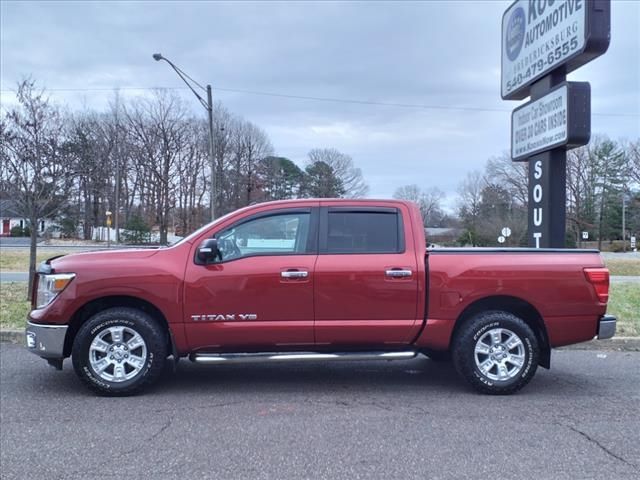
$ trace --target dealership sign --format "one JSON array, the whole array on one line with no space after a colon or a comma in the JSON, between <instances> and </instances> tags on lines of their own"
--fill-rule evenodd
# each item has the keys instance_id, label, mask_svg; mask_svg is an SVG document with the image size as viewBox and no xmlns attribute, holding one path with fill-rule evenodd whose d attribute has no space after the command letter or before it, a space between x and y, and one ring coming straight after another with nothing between
<instances>
[{"instance_id":1,"label":"dealership sign","mask_svg":"<svg viewBox=\"0 0 640 480\"><path fill-rule=\"evenodd\" d=\"M526 161L530 157L538 153L562 146L573 148L588 143L590 136L590 85L586 82L564 82L539 99L529 102L514 110L512 114L511 129L511 156L514 161Z\"/></svg>"},{"instance_id":2,"label":"dealership sign","mask_svg":"<svg viewBox=\"0 0 640 480\"><path fill-rule=\"evenodd\" d=\"M501 58L501 97L506 100L520 100L531 96L530 101L514 110L511 121L511 156L514 161L528 161L529 178L528 189L528 229L529 245L536 247L564 247L566 236L566 172L567 150L588 143L590 136L590 85L586 82L566 82L566 75L605 52L610 42L611 0L515 0L502 15Z\"/></svg>"},{"instance_id":3,"label":"dealership sign","mask_svg":"<svg viewBox=\"0 0 640 480\"><path fill-rule=\"evenodd\" d=\"M606 51L609 45L610 25L610 3L605 0L517 0L505 12L502 19L502 57L501 94L503 99L518 100L529 96L531 84L552 71L562 66L565 74L578 68Z\"/></svg>"}]
</instances>

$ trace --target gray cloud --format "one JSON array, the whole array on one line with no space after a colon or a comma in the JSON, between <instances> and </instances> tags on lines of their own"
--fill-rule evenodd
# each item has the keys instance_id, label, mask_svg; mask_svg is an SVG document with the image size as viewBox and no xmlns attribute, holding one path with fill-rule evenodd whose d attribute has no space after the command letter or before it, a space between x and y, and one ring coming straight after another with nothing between
<instances>
[{"instance_id":1,"label":"gray cloud","mask_svg":"<svg viewBox=\"0 0 640 480\"><path fill-rule=\"evenodd\" d=\"M509 111L520 103L500 100L500 18L509 2L461 2L364 3L222 2L6 2L1 2L2 89L12 88L21 77L29 74L49 88L85 89L108 87L182 86L179 80L166 65L153 62L151 54L160 50L202 83L213 83L215 95L231 109L260 125L268 132L278 153L301 163L311 147L336 147L353 156L370 183L372 196L390 196L397 186L410 183L439 187L452 195L466 172L483 166L487 158L509 149ZM571 79L591 81L594 111L602 113L640 113L640 2L613 2L612 42L608 53L573 74ZM474 111L430 110L266 97L215 90L216 86L296 95L449 106L475 106L506 111ZM639 138L640 117L593 116L593 131L615 137ZM74 109L86 105L102 109L114 94L107 91L64 91L51 94ZM12 95L2 92L3 104L10 104ZM125 90L122 95L131 96L143 93ZM193 101L193 112L200 114L199 105Z\"/></svg>"}]
</instances>

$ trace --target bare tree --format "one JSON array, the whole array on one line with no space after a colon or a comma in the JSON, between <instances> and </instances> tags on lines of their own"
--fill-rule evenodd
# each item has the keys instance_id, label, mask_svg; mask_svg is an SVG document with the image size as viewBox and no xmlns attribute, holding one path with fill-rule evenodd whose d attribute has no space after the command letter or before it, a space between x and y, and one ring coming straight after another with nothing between
<instances>
[{"instance_id":1,"label":"bare tree","mask_svg":"<svg viewBox=\"0 0 640 480\"><path fill-rule=\"evenodd\" d=\"M596 194L596 180L597 174L593 157L587 145L568 152L566 177L567 199L567 218L569 231L573 232L573 236L579 246L582 240L582 231L593 232L595 228Z\"/></svg>"},{"instance_id":2,"label":"bare tree","mask_svg":"<svg viewBox=\"0 0 640 480\"><path fill-rule=\"evenodd\" d=\"M629 183L635 183L637 187L640 187L640 137L634 141L626 142L623 146L623 150L626 152L628 164Z\"/></svg>"},{"instance_id":3,"label":"bare tree","mask_svg":"<svg viewBox=\"0 0 640 480\"><path fill-rule=\"evenodd\" d=\"M3 187L15 202L17 211L29 220L30 232L29 296L31 293L35 270L38 229L41 220L54 217L64 204L73 175L66 162L64 128L59 110L51 103L42 90L37 89L33 81L25 80L19 84L17 94L18 106L7 112L0 129L1 149L1 166L5 180Z\"/></svg>"},{"instance_id":4,"label":"bare tree","mask_svg":"<svg viewBox=\"0 0 640 480\"><path fill-rule=\"evenodd\" d=\"M417 185L413 184L397 188L393 196L394 198L408 200L414 202L419 206L424 224L426 226L436 226L442 221L444 214L441 206L446 194L436 187L432 187L424 191Z\"/></svg>"},{"instance_id":5,"label":"bare tree","mask_svg":"<svg viewBox=\"0 0 640 480\"><path fill-rule=\"evenodd\" d=\"M340 181L346 198L359 198L367 195L369 188L364 180L361 169L356 167L351 157L332 148L327 148L323 149L314 149L309 152L308 157L308 165L313 164L318 162L322 162L330 166L334 174Z\"/></svg>"},{"instance_id":6,"label":"bare tree","mask_svg":"<svg viewBox=\"0 0 640 480\"><path fill-rule=\"evenodd\" d=\"M510 154L505 153L500 156L489 159L486 168L486 174L487 178L491 178L493 182L505 188L511 195L515 202L521 206L526 207L528 202L528 162L515 162L511 160Z\"/></svg>"},{"instance_id":7,"label":"bare tree","mask_svg":"<svg viewBox=\"0 0 640 480\"><path fill-rule=\"evenodd\" d=\"M171 210L175 207L175 197L178 160L186 143L186 136L187 132L185 119L186 111L179 97L160 90L155 92L154 98L137 101L131 110L126 112L130 135L139 146L139 167L145 181L147 200L153 207L155 215L154 221L159 226L160 244L166 244Z\"/></svg>"},{"instance_id":8,"label":"bare tree","mask_svg":"<svg viewBox=\"0 0 640 480\"><path fill-rule=\"evenodd\" d=\"M90 240L94 227L102 223L106 211L110 209L113 204L114 184L114 152L116 144L113 125L107 115L99 115L91 111L85 111L77 114L67 119L67 151L74 170L77 174L73 180L73 190L69 193L76 197L76 202L77 207L73 209L75 216L73 223L82 223L84 238ZM67 218L70 218L69 209L67 209Z\"/></svg>"},{"instance_id":9,"label":"bare tree","mask_svg":"<svg viewBox=\"0 0 640 480\"><path fill-rule=\"evenodd\" d=\"M254 124L247 121L237 120L234 127L232 140L233 156L231 171L233 182L232 186L235 208L239 208L249 204L254 200L256 185L256 170L258 162L273 154L273 148L265 132Z\"/></svg>"},{"instance_id":10,"label":"bare tree","mask_svg":"<svg viewBox=\"0 0 640 480\"><path fill-rule=\"evenodd\" d=\"M477 244L481 219L482 193L487 184L484 175L479 171L471 171L466 177L460 185L458 190L459 196L459 215L468 236L466 240L474 246L478 245Z\"/></svg>"},{"instance_id":11,"label":"bare tree","mask_svg":"<svg viewBox=\"0 0 640 480\"><path fill-rule=\"evenodd\" d=\"M196 120L190 120L187 125L186 141L178 157L176 167L178 177L176 186L177 204L177 216L179 220L180 234L184 235L200 226L204 209L203 201L206 194L205 184L210 176L207 172L208 168L207 136L206 125Z\"/></svg>"}]
</instances>

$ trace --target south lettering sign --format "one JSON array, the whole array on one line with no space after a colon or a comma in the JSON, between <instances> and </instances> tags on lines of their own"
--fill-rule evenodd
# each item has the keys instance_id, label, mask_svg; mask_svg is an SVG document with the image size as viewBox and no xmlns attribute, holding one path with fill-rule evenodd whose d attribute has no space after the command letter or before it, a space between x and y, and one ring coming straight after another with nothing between
<instances>
[{"instance_id":1,"label":"south lettering sign","mask_svg":"<svg viewBox=\"0 0 640 480\"><path fill-rule=\"evenodd\" d=\"M526 161L530 157L538 153L563 146L571 148L587 144L590 137L590 86L588 82L564 82L539 99L529 102L514 110L512 114L511 131L511 156L514 161Z\"/></svg>"},{"instance_id":2,"label":"south lettering sign","mask_svg":"<svg viewBox=\"0 0 640 480\"><path fill-rule=\"evenodd\" d=\"M503 99L512 100L519 100L529 96L531 84L559 67L564 67L564 74L572 71L605 52L609 45L610 31L610 2L602 0L517 0L505 12L502 19L502 57L501 94Z\"/></svg>"}]
</instances>

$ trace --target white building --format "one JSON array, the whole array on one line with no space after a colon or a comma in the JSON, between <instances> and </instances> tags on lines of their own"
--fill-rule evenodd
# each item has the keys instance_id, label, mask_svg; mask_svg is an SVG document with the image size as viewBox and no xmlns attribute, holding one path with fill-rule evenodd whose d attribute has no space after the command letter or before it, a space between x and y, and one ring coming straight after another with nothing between
<instances>
[{"instance_id":1,"label":"white building","mask_svg":"<svg viewBox=\"0 0 640 480\"><path fill-rule=\"evenodd\" d=\"M17 213L14 202L11 200L0 200L0 236L10 236L12 228L17 227L24 228L29 225L28 220ZM48 228L53 225L53 221L47 219L39 221L38 230L38 235L42 235L46 230Z\"/></svg>"}]
</instances>

